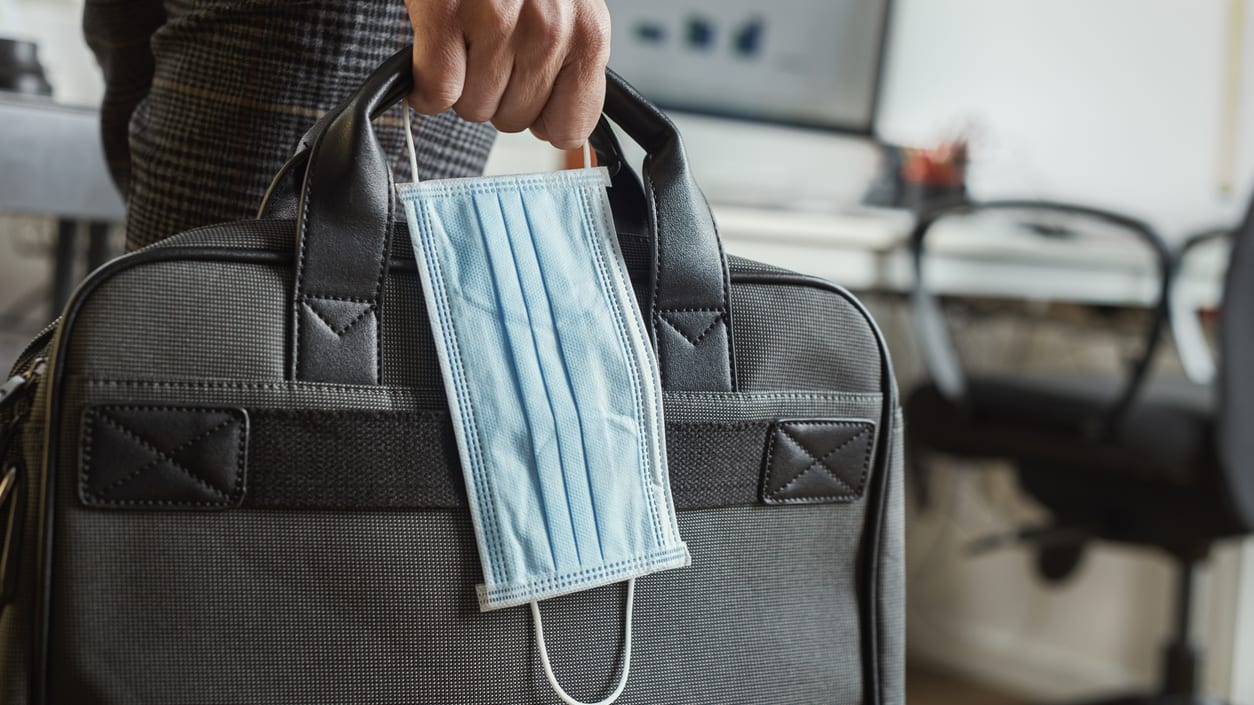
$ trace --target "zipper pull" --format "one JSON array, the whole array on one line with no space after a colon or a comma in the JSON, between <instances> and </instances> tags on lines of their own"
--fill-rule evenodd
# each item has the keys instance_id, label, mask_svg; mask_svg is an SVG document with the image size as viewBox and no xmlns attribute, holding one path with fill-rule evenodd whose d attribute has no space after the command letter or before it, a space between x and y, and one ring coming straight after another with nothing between
<instances>
[{"instance_id":1,"label":"zipper pull","mask_svg":"<svg viewBox=\"0 0 1254 705\"><path fill-rule=\"evenodd\" d=\"M4 405L12 397L27 384L27 378L21 374L13 376L0 386L0 405Z\"/></svg>"},{"instance_id":2,"label":"zipper pull","mask_svg":"<svg viewBox=\"0 0 1254 705\"><path fill-rule=\"evenodd\" d=\"M0 386L0 407L4 406L17 397L18 392L24 389L43 375L46 370L46 358L41 357L33 360L31 364L24 372L17 374L10 378Z\"/></svg>"}]
</instances>

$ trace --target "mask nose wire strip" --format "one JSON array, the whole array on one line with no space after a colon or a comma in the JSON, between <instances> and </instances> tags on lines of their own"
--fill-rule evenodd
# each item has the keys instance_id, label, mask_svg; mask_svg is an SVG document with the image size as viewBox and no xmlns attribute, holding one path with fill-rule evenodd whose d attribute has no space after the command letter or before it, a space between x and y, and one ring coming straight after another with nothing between
<instances>
[{"instance_id":1,"label":"mask nose wire strip","mask_svg":"<svg viewBox=\"0 0 1254 705\"><path fill-rule=\"evenodd\" d=\"M407 101L402 101L403 123L403 127L405 135L405 141L411 172L411 177L414 183L419 183L419 178L415 146L412 133L410 112L411 108Z\"/></svg>"},{"instance_id":2,"label":"mask nose wire strip","mask_svg":"<svg viewBox=\"0 0 1254 705\"><path fill-rule=\"evenodd\" d=\"M625 617L625 638L622 671L618 685L608 697L596 703L584 703L575 699L565 692L558 682L552 668L546 645L538 602L531 602L530 606L534 624L536 639L545 675L552 689L561 701L567 705L611 705L621 696L627 684L632 655L632 630L635 584L635 578L628 580L628 590Z\"/></svg>"}]
</instances>

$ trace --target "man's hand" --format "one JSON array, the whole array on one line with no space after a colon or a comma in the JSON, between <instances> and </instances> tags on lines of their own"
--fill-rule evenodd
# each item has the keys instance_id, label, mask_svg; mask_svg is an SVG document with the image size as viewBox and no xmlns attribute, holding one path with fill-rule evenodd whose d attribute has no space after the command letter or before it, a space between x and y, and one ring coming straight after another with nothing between
<instances>
[{"instance_id":1,"label":"man's hand","mask_svg":"<svg viewBox=\"0 0 1254 705\"><path fill-rule=\"evenodd\" d=\"M610 50L610 16L603 0L405 0L414 30L414 89L409 102L421 113L436 114L452 108L464 119L475 122L491 121L502 132L518 132L530 128L535 135L561 149L581 147L595 126L603 106L605 87L604 73Z\"/></svg>"}]
</instances>

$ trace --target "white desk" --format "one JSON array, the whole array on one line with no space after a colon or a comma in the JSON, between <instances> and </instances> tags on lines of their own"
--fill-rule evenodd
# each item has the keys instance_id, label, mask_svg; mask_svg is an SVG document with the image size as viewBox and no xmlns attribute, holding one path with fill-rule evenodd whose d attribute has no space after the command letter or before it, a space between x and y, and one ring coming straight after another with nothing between
<instances>
[{"instance_id":1,"label":"white desk","mask_svg":"<svg viewBox=\"0 0 1254 705\"><path fill-rule=\"evenodd\" d=\"M125 216L124 205L108 174L101 145L99 115L95 109L62 105L45 98L0 94L0 163L0 212L46 215L84 221L120 222Z\"/></svg>"},{"instance_id":2,"label":"white desk","mask_svg":"<svg viewBox=\"0 0 1254 705\"><path fill-rule=\"evenodd\" d=\"M110 257L108 249L109 225L124 220L125 207L107 171L101 142L98 112L91 109L60 105L47 98L0 94L0 202L0 213L41 215L56 218L59 223L51 301L53 311L60 313L77 281L74 270L79 224L87 223L89 237L88 272Z\"/></svg>"},{"instance_id":3,"label":"white desk","mask_svg":"<svg viewBox=\"0 0 1254 705\"><path fill-rule=\"evenodd\" d=\"M1146 306L1152 303L1158 292L1158 275L1147 247L1126 237L1053 238L1037 235L1009 221L977 224L956 221L940 223L929 237L926 271L931 289L943 294L1020 299L1039 299L1119 306ZM914 286L908 240L914 220L907 212L870 209L845 213L811 213L758 209L716 204L713 208L727 252L828 279L856 291L907 292ZM1222 254L1215 253L1207 259L1188 263L1178 284L1183 295L1197 307L1213 306L1218 300L1224 265Z\"/></svg>"},{"instance_id":4,"label":"white desk","mask_svg":"<svg viewBox=\"0 0 1254 705\"><path fill-rule=\"evenodd\" d=\"M873 290L885 288L891 276L885 270L889 259L903 253L914 219L906 212L884 210L835 214L760 209L714 204L713 211L724 244L729 253L804 273L818 275L854 290Z\"/></svg>"}]
</instances>

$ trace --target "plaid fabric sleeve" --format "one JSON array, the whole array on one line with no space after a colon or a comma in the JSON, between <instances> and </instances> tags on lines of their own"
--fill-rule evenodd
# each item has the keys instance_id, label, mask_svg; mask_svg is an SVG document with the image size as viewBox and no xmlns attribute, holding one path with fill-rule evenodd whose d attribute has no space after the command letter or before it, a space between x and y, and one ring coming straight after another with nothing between
<instances>
[{"instance_id":1,"label":"plaid fabric sleeve","mask_svg":"<svg viewBox=\"0 0 1254 705\"><path fill-rule=\"evenodd\" d=\"M413 38L402 0L86 0L83 31L104 72L106 87L101 116L104 145L110 168L128 203L127 244L131 250L199 225L252 217L272 177L311 124L353 90L372 69ZM490 126L464 122L450 112L418 121L414 126L421 176L426 179L480 174L496 134ZM379 138L393 160L395 178L410 180L398 107L379 119Z\"/></svg>"}]
</instances>

